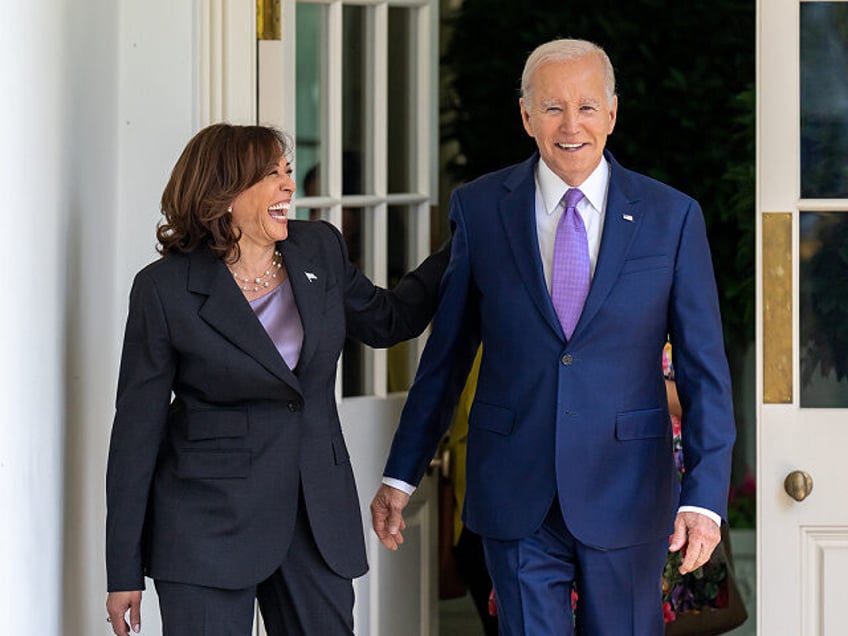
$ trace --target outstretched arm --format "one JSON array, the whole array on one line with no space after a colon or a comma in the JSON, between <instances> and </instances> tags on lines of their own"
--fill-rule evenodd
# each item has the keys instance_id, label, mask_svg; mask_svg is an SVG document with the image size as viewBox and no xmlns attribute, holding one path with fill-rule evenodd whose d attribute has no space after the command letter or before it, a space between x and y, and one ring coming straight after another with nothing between
<instances>
[{"instance_id":1,"label":"outstretched arm","mask_svg":"<svg viewBox=\"0 0 848 636\"><path fill-rule=\"evenodd\" d=\"M348 260L345 244L338 232L333 228L345 260L345 279L344 283L345 311L348 335L372 347L387 347L422 334L430 322L438 304L441 281L450 257L450 241L446 243L409 272L390 290L376 286Z\"/></svg>"}]
</instances>

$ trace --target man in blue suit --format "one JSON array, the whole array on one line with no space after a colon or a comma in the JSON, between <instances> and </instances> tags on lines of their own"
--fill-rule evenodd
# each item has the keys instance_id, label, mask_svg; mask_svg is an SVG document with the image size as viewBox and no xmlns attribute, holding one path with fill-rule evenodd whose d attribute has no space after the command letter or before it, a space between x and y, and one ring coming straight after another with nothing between
<instances>
[{"instance_id":1,"label":"man in blue suit","mask_svg":"<svg viewBox=\"0 0 848 636\"><path fill-rule=\"evenodd\" d=\"M725 513L735 429L714 275L701 210L695 200L655 180L622 168L604 148L616 122L617 104L613 67L601 48L582 40L556 40L540 46L528 57L522 78L521 114L526 131L536 142L539 151L526 161L480 178L455 190L449 207L453 236L451 260L443 281L440 305L372 507L373 525L383 544L394 550L404 540L402 511L423 474L444 430L442 413L470 365L478 342L484 344L479 380L469 422L465 523L481 536L494 585L502 634L531 636L572 634L571 588L578 589L577 631L590 636L651 636L663 634L660 579L667 551L685 549L682 571L689 572L707 561L720 539L719 525ZM661 350L668 336L674 344L678 388L685 415L684 440L685 474L680 484L673 465L672 437L661 365Z\"/></svg>"}]
</instances>

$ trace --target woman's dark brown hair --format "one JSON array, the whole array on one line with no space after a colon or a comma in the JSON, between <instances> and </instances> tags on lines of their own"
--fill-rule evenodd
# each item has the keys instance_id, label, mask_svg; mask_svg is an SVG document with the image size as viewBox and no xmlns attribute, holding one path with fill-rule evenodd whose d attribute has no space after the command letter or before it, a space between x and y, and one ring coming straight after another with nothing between
<instances>
[{"instance_id":1,"label":"woman's dark brown hair","mask_svg":"<svg viewBox=\"0 0 848 636\"><path fill-rule=\"evenodd\" d=\"M176 252L189 252L206 245L220 258L230 254L237 260L239 232L233 225L228 209L238 194L263 179L289 149L286 139L280 131L267 126L241 126L226 124L215 124L202 129L189 141L175 165L161 198L161 209L165 218L157 228L158 251L163 255Z\"/></svg>"}]
</instances>

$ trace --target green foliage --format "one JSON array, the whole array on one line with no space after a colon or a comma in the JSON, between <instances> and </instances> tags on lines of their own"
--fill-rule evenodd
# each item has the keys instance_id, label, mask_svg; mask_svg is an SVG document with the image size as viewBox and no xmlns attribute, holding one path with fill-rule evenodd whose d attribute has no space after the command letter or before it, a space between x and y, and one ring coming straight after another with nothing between
<instances>
[{"instance_id":1,"label":"green foliage","mask_svg":"<svg viewBox=\"0 0 848 636\"><path fill-rule=\"evenodd\" d=\"M734 529L756 528L756 496L752 495L741 496L729 504L727 513L728 525Z\"/></svg>"},{"instance_id":2,"label":"green foliage","mask_svg":"<svg viewBox=\"0 0 848 636\"><path fill-rule=\"evenodd\" d=\"M558 37L577 37L594 41L606 49L616 69L619 99L618 122L607 145L622 165L650 175L693 196L701 203L707 222L722 307L726 341L731 355L753 339L754 291L754 140L755 2L735 0L693 0L686 2L639 0L625 3L613 0L597 0L590 6L570 0L534 0L526 4L507 0L465 0L446 26L451 34L443 62L449 71L448 108L442 113L444 138L454 142L457 150L447 168L459 182L524 159L536 148L521 126L518 104L521 71L527 55L540 43Z\"/></svg>"},{"instance_id":3,"label":"green foliage","mask_svg":"<svg viewBox=\"0 0 848 636\"><path fill-rule=\"evenodd\" d=\"M668 554L662 577L663 602L668 603L675 616L687 612L696 612L723 607L727 605L726 594L720 594L721 586L725 583L727 576L727 566L725 562L718 559L713 559L692 572L685 575L680 574L679 569L683 560L682 550Z\"/></svg>"}]
</instances>

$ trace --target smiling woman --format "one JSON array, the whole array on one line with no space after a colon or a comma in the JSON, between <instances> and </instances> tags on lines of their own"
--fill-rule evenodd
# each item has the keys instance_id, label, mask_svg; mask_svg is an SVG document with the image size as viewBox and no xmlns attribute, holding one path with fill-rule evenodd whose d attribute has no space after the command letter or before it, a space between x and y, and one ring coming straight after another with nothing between
<instances>
[{"instance_id":1,"label":"smiling woman","mask_svg":"<svg viewBox=\"0 0 848 636\"><path fill-rule=\"evenodd\" d=\"M196 633L198 623L212 624L221 636L249 635L257 599L269 634L352 634L353 579L367 570L358 498L335 404L335 372L346 335L381 348L420 334L432 316L447 252L436 253L389 291L375 287L348 259L341 234L329 223L291 220L287 217L294 189L284 135L270 127L215 124L194 135L177 162L161 199L164 218L157 231L162 258L137 273L131 293L107 472L107 610L114 634L125 636L141 627L140 605L145 575L156 583L165 634Z\"/></svg>"},{"instance_id":2,"label":"smiling woman","mask_svg":"<svg viewBox=\"0 0 848 636\"><path fill-rule=\"evenodd\" d=\"M257 271L256 265L263 267L267 260L268 253L274 251L274 243L286 239L288 235L287 214L295 188L290 164L282 155L270 166L266 175L259 181L240 193L235 198L230 209L233 216L233 224L241 230L238 243L238 254L228 255L228 261L235 255L238 262L249 271Z\"/></svg>"}]
</instances>

